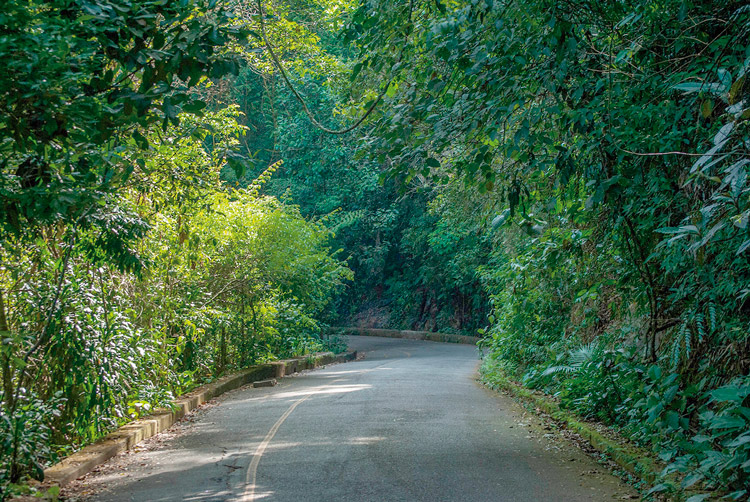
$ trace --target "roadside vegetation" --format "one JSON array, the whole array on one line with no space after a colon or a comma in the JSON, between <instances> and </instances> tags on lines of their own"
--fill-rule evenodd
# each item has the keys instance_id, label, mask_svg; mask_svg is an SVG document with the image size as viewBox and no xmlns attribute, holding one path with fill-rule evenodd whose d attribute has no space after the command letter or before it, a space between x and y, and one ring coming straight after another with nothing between
<instances>
[{"instance_id":1,"label":"roadside vegetation","mask_svg":"<svg viewBox=\"0 0 750 502\"><path fill-rule=\"evenodd\" d=\"M43 465L199 383L255 362L320 350L323 326L354 324L483 335L489 354L483 370L488 379L501 375L556 396L563 408L611 426L660 457L667 473L680 472L683 488L700 486L732 501L750 496L750 180L750 9L744 2L531 0L277 0L164 2L160 0L10 1L0 15L0 52L9 69L0 82L2 167L0 171L0 311L2 392L0 484L41 476ZM658 482L651 494L667 494L679 488Z\"/></svg>"},{"instance_id":2,"label":"roadside vegetation","mask_svg":"<svg viewBox=\"0 0 750 502\"><path fill-rule=\"evenodd\" d=\"M227 181L226 169L239 176L253 163L241 145L249 133L237 104L221 100L212 83L237 73L247 57L232 44L246 43L248 34L229 7L212 2L96 2L11 2L3 6L0 51L10 66L2 81L3 124L0 131L3 164L0 173L0 311L2 391L0 418L0 499L8 496L10 486L29 478L42 479L44 466L122 424L169 403L173 397L229 371L260 362L324 350L320 329L326 307L351 272L330 247L331 231L322 221L303 217L296 205L263 193L263 186L282 163L269 165L243 185Z\"/></svg>"},{"instance_id":3,"label":"roadside vegetation","mask_svg":"<svg viewBox=\"0 0 750 502\"><path fill-rule=\"evenodd\" d=\"M427 3L370 2L355 13L351 35L362 49L359 62L371 72L401 66L380 119L368 137L367 148L385 162L391 176L434 193L427 210L436 219L428 243L445 254L440 271L457 262L464 273L479 280L493 310L483 331L490 354L486 372L505 372L528 386L555 394L566 407L620 429L638 443L653 449L671 470L684 473L684 486L715 488L735 501L747 499L750 488L750 350L748 297L749 133L750 9L742 2L506 2ZM672 490L667 484L658 484L652 493Z\"/></svg>"}]
</instances>

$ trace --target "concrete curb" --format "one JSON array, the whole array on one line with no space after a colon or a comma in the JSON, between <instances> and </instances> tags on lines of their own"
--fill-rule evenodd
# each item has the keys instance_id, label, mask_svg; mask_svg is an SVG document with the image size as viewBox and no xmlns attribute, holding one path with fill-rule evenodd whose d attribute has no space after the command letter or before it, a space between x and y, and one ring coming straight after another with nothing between
<instances>
[{"instance_id":1,"label":"concrete curb","mask_svg":"<svg viewBox=\"0 0 750 502\"><path fill-rule=\"evenodd\" d=\"M588 441L594 449L607 455L610 459L624 470L648 485L653 486L658 483L667 483L676 489L676 500L682 500L682 497L704 493L698 489L681 490L678 478L674 475L660 477L659 473L664 469L664 465L656 460L652 453L642 448L617 442L606 437L590 425L561 409L557 402L546 395L526 388L495 370L492 375L480 370L481 382L492 390L503 390L509 393L514 397L528 402L554 419L563 423L566 428L575 432ZM706 500L716 500L712 498Z\"/></svg>"},{"instance_id":2,"label":"concrete curb","mask_svg":"<svg viewBox=\"0 0 750 502\"><path fill-rule=\"evenodd\" d=\"M209 384L202 386L175 400L171 411L167 409L158 410L153 414L125 425L96 442L67 457L44 471L45 477L44 485L57 485L62 486L89 472L119 453L130 449L141 441L167 429L187 414L211 399L231 390L256 381L283 377L302 370L314 368L335 362L348 362L356 359L356 351L336 355L330 352L326 352L313 355L258 365L221 378Z\"/></svg>"},{"instance_id":3,"label":"concrete curb","mask_svg":"<svg viewBox=\"0 0 750 502\"><path fill-rule=\"evenodd\" d=\"M343 335L368 336L373 336L431 341L447 343L455 343L476 345L480 337L421 331L370 328L348 327L330 327L332 333Z\"/></svg>"}]
</instances>

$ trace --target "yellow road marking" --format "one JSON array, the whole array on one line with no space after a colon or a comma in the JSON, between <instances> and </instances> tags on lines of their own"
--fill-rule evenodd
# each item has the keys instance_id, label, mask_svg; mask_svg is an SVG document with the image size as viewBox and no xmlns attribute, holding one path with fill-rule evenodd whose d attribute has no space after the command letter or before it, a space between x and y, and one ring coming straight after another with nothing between
<instances>
[{"instance_id":1,"label":"yellow road marking","mask_svg":"<svg viewBox=\"0 0 750 502\"><path fill-rule=\"evenodd\" d=\"M296 408L303 402L313 396L316 392L314 391L309 394L295 401L290 407L277 421L271 428L261 443L257 447L247 471L246 476L246 487L242 498L242 502L248 502L256 500L256 491L257 472L260 461L265 451L280 427ZM330 382L329 386L344 380L344 377Z\"/></svg>"},{"instance_id":2,"label":"yellow road marking","mask_svg":"<svg viewBox=\"0 0 750 502\"><path fill-rule=\"evenodd\" d=\"M246 478L246 488L242 498L243 501L251 501L255 500L255 492L257 476L257 471L261 458L268 446L280 427L297 406L312 396L312 393L292 403L294 404L279 418L259 445L256 450L247 471Z\"/></svg>"},{"instance_id":3,"label":"yellow road marking","mask_svg":"<svg viewBox=\"0 0 750 502\"><path fill-rule=\"evenodd\" d=\"M258 446L255 451L251 462L246 473L246 484L245 490L241 498L241 502L250 502L263 497L260 495L256 496L257 471L262 456L280 427L296 408L303 402L319 392L319 389L303 397L294 402L290 407L277 421L269 431L263 440ZM375 367L362 371L362 373L368 373L388 363L383 363ZM340 378L330 382L325 388L346 379L347 378Z\"/></svg>"}]
</instances>

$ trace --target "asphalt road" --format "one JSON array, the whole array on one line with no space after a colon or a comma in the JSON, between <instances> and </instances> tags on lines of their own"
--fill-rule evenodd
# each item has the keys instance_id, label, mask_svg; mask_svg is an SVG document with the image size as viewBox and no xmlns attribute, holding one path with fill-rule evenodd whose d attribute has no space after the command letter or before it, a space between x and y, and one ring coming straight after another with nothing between
<instances>
[{"instance_id":1,"label":"asphalt road","mask_svg":"<svg viewBox=\"0 0 750 502\"><path fill-rule=\"evenodd\" d=\"M476 348L464 345L369 337L350 337L350 348L366 353L364 360L332 366L281 380L275 388L245 388L227 394L187 422L131 453L122 455L83 481L76 482L71 493L86 499L111 502L176 501L379 501L604 501L634 497L634 492L579 450L542 425L510 399L484 389L475 381L478 362Z\"/></svg>"}]
</instances>

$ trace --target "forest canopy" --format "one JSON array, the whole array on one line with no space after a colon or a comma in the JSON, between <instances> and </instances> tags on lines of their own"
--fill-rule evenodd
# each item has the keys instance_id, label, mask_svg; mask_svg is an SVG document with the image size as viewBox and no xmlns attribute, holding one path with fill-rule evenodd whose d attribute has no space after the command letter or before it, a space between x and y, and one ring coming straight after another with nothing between
<instances>
[{"instance_id":1,"label":"forest canopy","mask_svg":"<svg viewBox=\"0 0 750 502\"><path fill-rule=\"evenodd\" d=\"M616 428L665 462L664 475L680 472L682 488L700 486L739 501L750 491L750 181L750 7L740 1L448 0L56 0L8 1L0 15L0 52L8 69L0 81L0 205L0 328L2 332L1 485L41 476L45 464L216 375L254 363L324 349L323 330L330 325L363 325L483 335L483 379L511 378L557 397L563 407ZM666 479L652 493L676 490Z\"/></svg>"}]
</instances>

